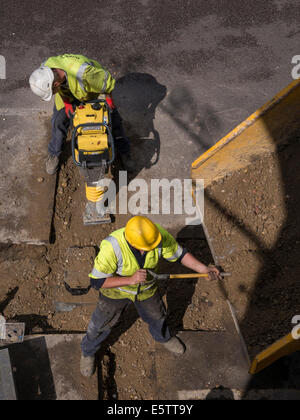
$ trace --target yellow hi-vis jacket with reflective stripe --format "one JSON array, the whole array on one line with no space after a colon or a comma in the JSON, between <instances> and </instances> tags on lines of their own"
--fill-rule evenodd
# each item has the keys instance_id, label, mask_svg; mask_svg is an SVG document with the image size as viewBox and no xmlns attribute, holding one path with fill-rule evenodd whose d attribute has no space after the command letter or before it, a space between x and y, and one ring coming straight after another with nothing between
<instances>
[{"instance_id":1,"label":"yellow hi-vis jacket with reflective stripe","mask_svg":"<svg viewBox=\"0 0 300 420\"><path fill-rule=\"evenodd\" d=\"M104 279L118 275L125 277L132 276L138 270L142 268L157 271L160 256L171 262L177 261L181 256L183 252L182 248L172 236L164 229L160 225L156 224L162 236L162 240L158 247L151 251L147 252L144 267L140 267L127 242L124 234L125 228L115 231L101 243L99 253L95 260L94 268L89 276L95 279ZM149 280L146 284L134 285L128 285L116 288L101 288L100 292L108 298L117 299L122 299L126 298L135 301L135 300L142 301L152 297L156 292L158 287L156 282L151 280L151 275Z\"/></svg>"},{"instance_id":2,"label":"yellow hi-vis jacket with reflective stripe","mask_svg":"<svg viewBox=\"0 0 300 420\"><path fill-rule=\"evenodd\" d=\"M65 54L58 56L49 58L43 65L53 68L58 68L62 70L66 73L67 81L66 87L62 87L56 95L55 100L55 104L58 111L64 107L64 103L62 97L66 97L71 103L76 99L80 101L86 101L96 99L100 94L111 93L115 86L115 80L108 71L101 66L101 64L82 55Z\"/></svg>"}]
</instances>

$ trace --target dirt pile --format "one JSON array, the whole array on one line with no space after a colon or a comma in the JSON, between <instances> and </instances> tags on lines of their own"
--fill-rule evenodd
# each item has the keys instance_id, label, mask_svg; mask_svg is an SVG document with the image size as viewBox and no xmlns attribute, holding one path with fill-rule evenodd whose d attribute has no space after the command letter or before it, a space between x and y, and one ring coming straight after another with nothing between
<instances>
[{"instance_id":1,"label":"dirt pile","mask_svg":"<svg viewBox=\"0 0 300 420\"><path fill-rule=\"evenodd\" d=\"M257 157L249 167L231 174L210 186L206 193L206 223L220 265L234 275L226 281L226 288L229 293L229 297L237 309L241 328L252 356L292 330L291 319L300 312L299 280L300 230L300 201L299 190L300 184L299 161L300 156L299 137L294 137L279 148L276 153Z\"/></svg>"}]
</instances>

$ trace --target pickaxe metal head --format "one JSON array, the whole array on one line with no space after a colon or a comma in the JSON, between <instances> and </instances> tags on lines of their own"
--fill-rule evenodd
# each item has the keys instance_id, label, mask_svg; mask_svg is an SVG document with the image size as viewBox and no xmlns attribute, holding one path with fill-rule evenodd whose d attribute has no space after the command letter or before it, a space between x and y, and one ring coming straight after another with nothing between
<instances>
[{"instance_id":1,"label":"pickaxe metal head","mask_svg":"<svg viewBox=\"0 0 300 420\"><path fill-rule=\"evenodd\" d=\"M170 278L170 274L158 274L151 270L147 269L147 272L156 280L168 280Z\"/></svg>"}]
</instances>

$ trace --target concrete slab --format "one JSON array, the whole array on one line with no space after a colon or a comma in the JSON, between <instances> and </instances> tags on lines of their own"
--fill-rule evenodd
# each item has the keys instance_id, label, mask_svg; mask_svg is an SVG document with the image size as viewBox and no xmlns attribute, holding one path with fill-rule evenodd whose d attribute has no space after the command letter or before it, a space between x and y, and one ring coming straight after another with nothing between
<instances>
[{"instance_id":1,"label":"concrete slab","mask_svg":"<svg viewBox=\"0 0 300 420\"><path fill-rule=\"evenodd\" d=\"M15 380L18 400L98 400L98 386L97 375L90 379L84 378L80 373L79 367L80 361L80 343L82 339L82 335L50 335L46 336L28 336L22 344L9 345L8 349Z\"/></svg>"},{"instance_id":2,"label":"concrete slab","mask_svg":"<svg viewBox=\"0 0 300 420\"><path fill-rule=\"evenodd\" d=\"M248 373L249 365L244 353L239 336L230 325L229 328L219 332L183 331L177 335L185 344L187 349L184 355L179 357L171 354L166 359L165 354L166 350L159 347L156 353L156 364L161 357L165 360L164 364L159 363L160 369L156 369L157 387L157 398L160 400L181 400L188 399L195 391L204 390L210 391L215 388L230 389L237 389L242 390L246 389L251 377Z\"/></svg>"},{"instance_id":3,"label":"concrete slab","mask_svg":"<svg viewBox=\"0 0 300 420\"><path fill-rule=\"evenodd\" d=\"M156 387L156 398L160 400L300 400L299 384L300 354L294 354L278 361L268 368L254 376L248 374L250 365L241 340L237 333L233 322L226 313L224 317L224 329L216 332L192 331L182 331L177 335L185 344L187 349L185 354L179 357L171 354L161 346L157 346L155 354L155 365L160 367L155 369Z\"/></svg>"},{"instance_id":4,"label":"concrete slab","mask_svg":"<svg viewBox=\"0 0 300 420\"><path fill-rule=\"evenodd\" d=\"M125 127L132 142L132 155L136 165L136 170L128 179L129 186L128 201L128 212L134 216L134 204L143 215L150 214L159 223L175 235L185 228L187 215L184 210L184 191L190 199L190 188L184 189L184 180L190 180L190 172L189 163L193 161L193 157L199 154L201 150L196 133L195 118L190 116L189 104L181 102L186 92L179 92L179 97L174 93L167 96L167 87L150 74L134 73L123 77L118 82L114 91L114 99L125 122ZM193 232L192 237L199 237L199 232ZM176 193L171 185L177 186ZM157 188L158 182L161 187Z\"/></svg>"},{"instance_id":5,"label":"concrete slab","mask_svg":"<svg viewBox=\"0 0 300 420\"><path fill-rule=\"evenodd\" d=\"M7 349L2 349L4 350L0 350L0 401L11 401L16 400L16 394L14 381L11 366L10 360L9 353Z\"/></svg>"},{"instance_id":6,"label":"concrete slab","mask_svg":"<svg viewBox=\"0 0 300 420\"><path fill-rule=\"evenodd\" d=\"M47 154L47 144L49 140L50 124L49 116L47 112L21 108L19 113L17 108L3 110L0 119L1 164L0 173L0 243L16 243L43 244L49 242L51 227L56 176L50 177L46 174L44 161Z\"/></svg>"}]
</instances>

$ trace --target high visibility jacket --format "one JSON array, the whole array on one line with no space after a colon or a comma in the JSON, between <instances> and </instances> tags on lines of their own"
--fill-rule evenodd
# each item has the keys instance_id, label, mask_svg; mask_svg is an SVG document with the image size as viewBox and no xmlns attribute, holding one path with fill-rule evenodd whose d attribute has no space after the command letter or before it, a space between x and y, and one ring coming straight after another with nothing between
<instances>
[{"instance_id":1,"label":"high visibility jacket","mask_svg":"<svg viewBox=\"0 0 300 420\"><path fill-rule=\"evenodd\" d=\"M125 228L116 231L102 241L99 253L95 260L94 268L89 276L94 279L104 279L118 275L126 277L131 276L139 269L150 269L157 272L159 260L162 257L171 262L177 261L183 253L183 249L171 235L164 229L160 225L156 224L162 236L162 240L158 247L151 251L147 252L144 267L140 267L128 244L124 234ZM146 284L128 285L116 288L101 288L100 292L107 297L114 299L122 299L126 298L135 301L135 300L142 301L147 299L153 296L157 290L158 286L156 282L152 280L150 275Z\"/></svg>"},{"instance_id":2,"label":"high visibility jacket","mask_svg":"<svg viewBox=\"0 0 300 420\"><path fill-rule=\"evenodd\" d=\"M63 97L67 98L71 103L76 99L80 101L96 99L100 94L111 93L115 86L115 80L108 71L101 66L101 64L82 55L64 54L59 56L51 57L45 62L42 64L51 68L58 68L64 71L66 74L67 79L66 86L63 86L55 96L55 104L58 111L64 107Z\"/></svg>"}]
</instances>

